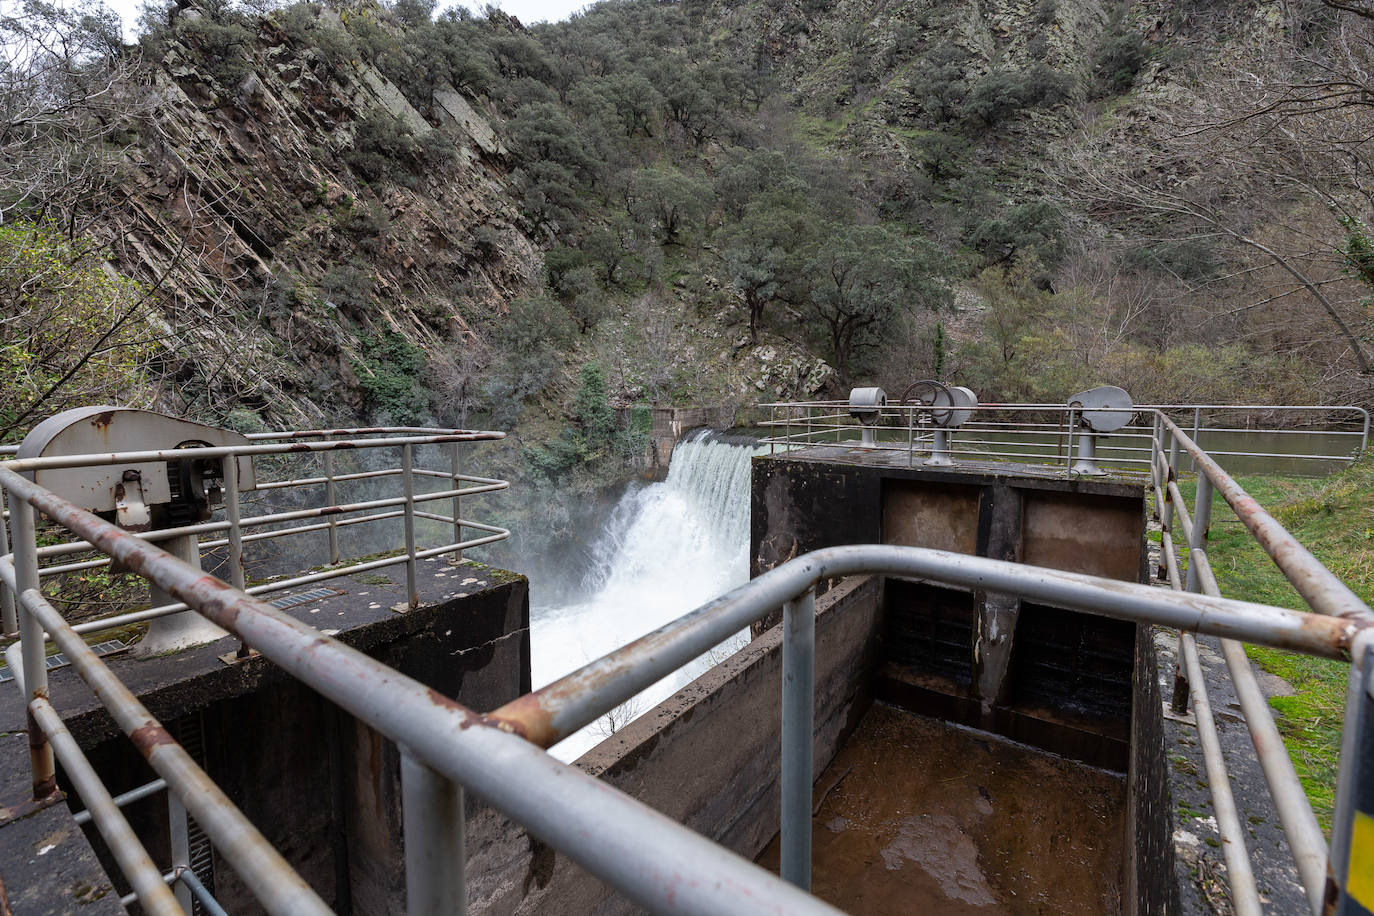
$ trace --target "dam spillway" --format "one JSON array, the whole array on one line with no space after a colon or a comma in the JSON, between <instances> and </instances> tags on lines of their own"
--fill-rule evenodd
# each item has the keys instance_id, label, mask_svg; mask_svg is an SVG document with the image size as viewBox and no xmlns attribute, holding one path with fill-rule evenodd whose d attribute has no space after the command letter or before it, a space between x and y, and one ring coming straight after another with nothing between
<instances>
[{"instance_id":1,"label":"dam spillway","mask_svg":"<svg viewBox=\"0 0 1374 916\"><path fill-rule=\"evenodd\" d=\"M647 485L632 484L617 501L588 552L589 564L576 587L577 600L541 605L536 583L531 609L532 682L537 689L748 581L750 461L758 449L750 443L702 429L688 434L674 447L667 478ZM647 711L744 644L748 634L741 634L709 655L643 692L612 720L595 723L556 746L552 752L561 759L572 761L634 716Z\"/></svg>"}]
</instances>

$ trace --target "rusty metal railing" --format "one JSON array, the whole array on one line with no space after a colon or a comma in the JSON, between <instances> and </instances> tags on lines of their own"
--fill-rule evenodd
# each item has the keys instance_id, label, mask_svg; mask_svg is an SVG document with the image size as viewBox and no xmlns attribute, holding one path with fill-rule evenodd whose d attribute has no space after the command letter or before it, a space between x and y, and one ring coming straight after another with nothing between
<instances>
[{"instance_id":1,"label":"rusty metal railing","mask_svg":"<svg viewBox=\"0 0 1374 916\"><path fill-rule=\"evenodd\" d=\"M1351 648L1356 660L1367 656L1374 617L1368 606L1294 538L1172 420L1161 411L1155 413L1151 481L1161 525L1161 543L1168 579L1174 590L1217 596L1221 594L1206 548L1215 491L1219 494L1308 605L1317 613L1356 624L1363 628L1358 647ZM1330 850L1281 738L1270 709L1239 639L1232 635L1221 640L1221 650L1271 796L1313 913L1320 913L1329 890L1338 891L1345 886L1345 847ZM1177 713L1186 713L1190 692L1196 703L1196 718L1235 909L1241 915L1261 913L1259 894L1246 851L1245 832L1230 788L1192 632L1181 631L1172 708ZM1190 514L1178 486L1180 457L1188 457L1198 471L1194 505ZM1188 552L1187 573L1181 573L1173 532L1182 531ZM1349 820L1351 811L1337 808L1337 825ZM1342 761L1342 771L1347 774L1355 762L1347 755ZM1328 866L1332 881L1328 890Z\"/></svg>"},{"instance_id":2,"label":"rusty metal railing","mask_svg":"<svg viewBox=\"0 0 1374 916\"><path fill-rule=\"evenodd\" d=\"M471 790L646 910L679 913L835 913L833 908L809 895L815 628L814 588L822 580L869 574L914 577L945 585L999 592L1074 610L1177 628L1184 633L1182 663L1197 677L1191 633L1353 661L1351 697L1354 704L1374 664L1374 614L1266 514L1173 421L1156 413L1149 469L1167 534L1175 507L1191 547L1188 577L1196 587L1174 591L929 549L872 545L828 548L796 559L555 682L484 715L459 704L227 583L71 504L0 463L0 481L11 502L14 553L0 580L18 596L24 693L32 716L30 750L35 805L54 798L54 751L81 787L92 820L113 846L141 905L150 912L176 912L164 893L168 876L157 870L62 725L47 697L44 639L55 640L175 798L195 819L269 913L325 912L327 907L41 594L35 520L38 513L244 641L292 676L398 745L401 750L407 891L410 913L461 912L465 905L463 796ZM782 880L543 751L781 606L783 613ZM1221 492L1317 614L1224 599L1209 585L1205 540L1211 490L1185 519L1174 475L1180 451L1197 460L1202 480ZM1348 729L1337 804L1338 830L1330 852L1310 836L1310 806L1279 768L1269 780L1304 879L1329 868L1336 901L1344 891L1348 830L1356 738ZM1228 817L1224 842L1238 912L1249 912L1254 880L1247 879L1236 819ZM1169 565L1174 583L1183 585L1169 535ZM1258 715L1252 729L1261 744L1265 726Z\"/></svg>"},{"instance_id":3,"label":"rusty metal railing","mask_svg":"<svg viewBox=\"0 0 1374 916\"><path fill-rule=\"evenodd\" d=\"M1136 406L1137 421L1114 433L1096 435L1097 463L1120 470L1146 471L1153 462L1154 416L1161 413L1189 429L1192 441L1210 440L1206 452L1215 459L1247 459L1260 466L1289 460L1309 469L1304 473L1322 473L1357 460L1368 448L1371 414L1364 408L1352 405L1169 404ZM760 441L773 449L856 445L876 451L902 453L912 467L936 447L934 417L950 409L916 404L886 404L876 422L865 423L851 414L847 401L810 401L761 404L769 416L759 424L767 433ZM964 425L948 430L953 443L940 443L942 451L963 461L1009 461L1062 466L1066 475L1071 475L1081 447L1081 410L1065 405L1028 404L981 404L967 408L973 416ZM1249 437L1267 437L1279 442L1295 442L1291 451L1239 447L1235 443Z\"/></svg>"}]
</instances>

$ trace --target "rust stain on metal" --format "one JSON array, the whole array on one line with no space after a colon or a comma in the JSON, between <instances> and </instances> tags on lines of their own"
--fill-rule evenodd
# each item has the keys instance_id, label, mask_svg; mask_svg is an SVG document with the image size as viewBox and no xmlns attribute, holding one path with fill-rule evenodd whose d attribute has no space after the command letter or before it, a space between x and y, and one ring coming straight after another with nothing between
<instances>
[{"instance_id":1,"label":"rust stain on metal","mask_svg":"<svg viewBox=\"0 0 1374 916\"><path fill-rule=\"evenodd\" d=\"M545 707L541 691L520 696L484 717L491 721L503 723L509 726L509 730L519 735L539 747L548 748L563 737L554 727L552 713Z\"/></svg>"},{"instance_id":2,"label":"rust stain on metal","mask_svg":"<svg viewBox=\"0 0 1374 916\"><path fill-rule=\"evenodd\" d=\"M114 411L105 411L98 414L91 419L91 425L106 432L114 419Z\"/></svg>"},{"instance_id":3,"label":"rust stain on metal","mask_svg":"<svg viewBox=\"0 0 1374 916\"><path fill-rule=\"evenodd\" d=\"M158 746L176 745L176 742L167 730L157 723L152 722L136 729L129 734L131 740L145 758L149 758Z\"/></svg>"},{"instance_id":4,"label":"rust stain on metal","mask_svg":"<svg viewBox=\"0 0 1374 916\"><path fill-rule=\"evenodd\" d=\"M531 741L521 724L500 716L476 713L449 697L429 687L426 691L427 697L432 704L455 713L462 717L460 728L464 730L476 726L488 727L516 735Z\"/></svg>"}]
</instances>

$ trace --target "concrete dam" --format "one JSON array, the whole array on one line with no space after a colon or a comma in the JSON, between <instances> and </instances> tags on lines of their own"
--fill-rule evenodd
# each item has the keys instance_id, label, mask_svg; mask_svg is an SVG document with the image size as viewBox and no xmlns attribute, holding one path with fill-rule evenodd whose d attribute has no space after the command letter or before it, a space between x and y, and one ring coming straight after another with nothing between
<instances>
[{"instance_id":1,"label":"concrete dam","mask_svg":"<svg viewBox=\"0 0 1374 916\"><path fill-rule=\"evenodd\" d=\"M1167 407L1136 407L1108 434L1095 426L1111 405L965 405L932 395L913 404L778 404L756 445L700 431L678 441L665 479L632 487L615 504L580 582L532 605L529 580L473 558L509 533L483 519L483 497L507 485L482 474L483 431L410 429L299 430L246 436L137 411L93 407L51 418L0 469L9 512L0 562L0 607L11 642L1 688L0 897L9 913L1208 913L1216 910L1204 873L1234 912L1369 913L1374 801L1374 615L1242 490ZM1239 644L1245 642L1349 662L1351 682L1336 808L1328 839L1306 802ZM1213 506L1236 513L1310 604L1304 613L1219 597L1206 550ZM367 528L385 532L388 549L353 552ZM323 556L326 562L282 573L290 556ZM110 606L111 581L142 594ZM275 558L270 577L254 571L266 550Z\"/></svg>"}]
</instances>

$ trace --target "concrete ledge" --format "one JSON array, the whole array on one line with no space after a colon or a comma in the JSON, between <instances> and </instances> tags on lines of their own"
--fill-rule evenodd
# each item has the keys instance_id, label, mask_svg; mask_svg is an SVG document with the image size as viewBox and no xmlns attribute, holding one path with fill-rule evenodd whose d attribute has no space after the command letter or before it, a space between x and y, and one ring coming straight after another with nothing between
<instances>
[{"instance_id":1,"label":"concrete ledge","mask_svg":"<svg viewBox=\"0 0 1374 916\"><path fill-rule=\"evenodd\" d=\"M400 826L399 759L394 746L260 656L228 666L219 658L239 645L233 637L163 658L111 658L107 663L190 751L225 792L327 901L341 912L404 913L403 847ZM530 689L527 581L524 577L471 563L453 565L439 558L420 563L420 607L398 612L405 595L403 566L382 574L330 581L339 593L285 611L474 709L493 709ZM85 806L76 798L0 828L0 871L14 915L80 912L72 901L122 912L117 899L127 888L93 827L78 828L69 813ZM113 794L126 791L153 778L154 774L72 668L53 671L49 684L55 704ZM13 804L28 797L29 769L23 699L13 687L0 692L0 804ZM170 863L165 797L159 794L124 810L155 862ZM214 892L230 912L258 912L250 891L216 855Z\"/></svg>"}]
</instances>

